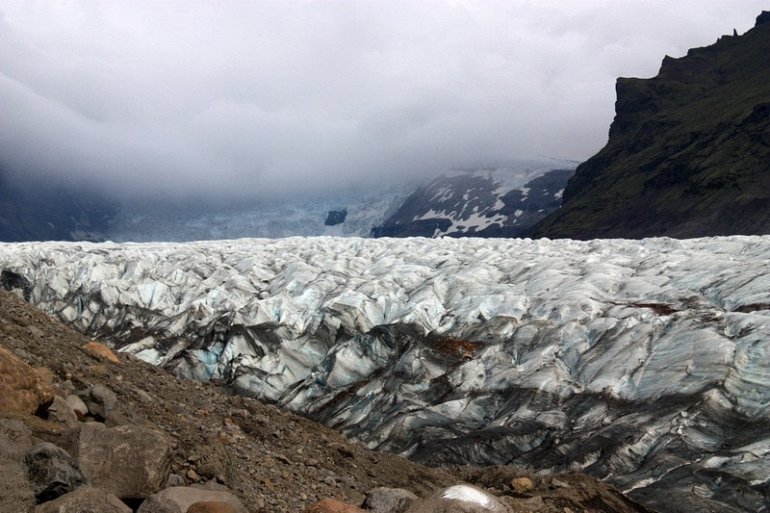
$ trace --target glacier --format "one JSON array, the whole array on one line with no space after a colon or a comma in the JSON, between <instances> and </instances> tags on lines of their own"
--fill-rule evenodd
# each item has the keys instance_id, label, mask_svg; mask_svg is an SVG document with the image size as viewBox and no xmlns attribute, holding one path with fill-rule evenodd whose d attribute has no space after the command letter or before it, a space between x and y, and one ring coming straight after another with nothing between
<instances>
[{"instance_id":1,"label":"glacier","mask_svg":"<svg viewBox=\"0 0 770 513\"><path fill-rule=\"evenodd\" d=\"M104 229L103 239L122 242L183 241L234 239L245 237L275 238L293 236L314 236L365 237L407 198L419 184L415 179L401 183L384 183L329 186L328 190L282 193L275 192L269 197L234 200L224 204L195 200L174 200L153 198L123 202L118 206L116 215L110 220L109 227ZM346 210L345 221L333 226L326 225L325 221L330 211Z\"/></svg>"},{"instance_id":2,"label":"glacier","mask_svg":"<svg viewBox=\"0 0 770 513\"><path fill-rule=\"evenodd\" d=\"M28 300L83 332L181 376L214 382L241 393L272 401L326 423L371 447L398 452L429 464L512 464L546 472L582 471L606 480L639 502L660 512L713 511L767 511L770 497L770 237L735 237L682 240L660 239L630 240L428 239L286 238L173 243L44 243L0 244L0 267L6 284L25 284Z\"/></svg>"}]
</instances>

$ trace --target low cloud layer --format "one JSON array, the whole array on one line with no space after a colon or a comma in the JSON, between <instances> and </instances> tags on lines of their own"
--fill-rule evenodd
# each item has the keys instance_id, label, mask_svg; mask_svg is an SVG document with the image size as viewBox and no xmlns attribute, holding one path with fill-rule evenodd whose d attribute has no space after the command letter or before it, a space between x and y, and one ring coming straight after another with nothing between
<instances>
[{"instance_id":1,"label":"low cloud layer","mask_svg":"<svg viewBox=\"0 0 770 513\"><path fill-rule=\"evenodd\" d=\"M450 167L500 163L523 157L587 158L603 146L612 117L616 76L654 76L664 55L682 56L689 47L709 45L720 35L750 29L764 2L749 0L694 1L616 0L471 2L458 1L126 2L44 1L0 2L0 166L6 173L88 183L126 194L160 191L178 193L265 194L297 188L433 173Z\"/></svg>"}]
</instances>

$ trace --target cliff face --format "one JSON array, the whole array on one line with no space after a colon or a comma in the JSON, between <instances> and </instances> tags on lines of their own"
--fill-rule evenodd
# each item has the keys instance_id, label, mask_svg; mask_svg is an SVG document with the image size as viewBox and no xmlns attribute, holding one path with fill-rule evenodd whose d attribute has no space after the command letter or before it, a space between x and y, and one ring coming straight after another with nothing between
<instances>
[{"instance_id":1,"label":"cliff face","mask_svg":"<svg viewBox=\"0 0 770 513\"><path fill-rule=\"evenodd\" d=\"M535 227L530 235L584 239L606 237L638 238L652 236L691 237L717 235L770 233L770 22L770 12L762 12L752 30L741 36L724 36L711 46L690 50L684 58L665 57L658 75L651 79L620 78L617 83L616 116L611 126L607 145L591 159L580 165L565 189L563 206Z\"/></svg>"}]
</instances>

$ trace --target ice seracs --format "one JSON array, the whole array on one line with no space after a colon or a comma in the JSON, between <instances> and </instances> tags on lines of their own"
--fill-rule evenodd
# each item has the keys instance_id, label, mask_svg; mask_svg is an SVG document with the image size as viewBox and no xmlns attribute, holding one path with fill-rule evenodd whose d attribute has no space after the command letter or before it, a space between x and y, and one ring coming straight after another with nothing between
<instances>
[{"instance_id":1,"label":"ice seracs","mask_svg":"<svg viewBox=\"0 0 770 513\"><path fill-rule=\"evenodd\" d=\"M182 376L221 382L237 391L274 401L330 424L370 446L402 452L429 463L511 463L546 470L580 469L606 479L658 511L693 511L706 503L721 511L759 511L768 500L765 485L770 454L770 369L770 237L732 237L685 240L670 239L573 241L478 239L364 239L302 238L174 244L0 244L0 269L19 275L31 283L30 300L79 329Z\"/></svg>"}]
</instances>

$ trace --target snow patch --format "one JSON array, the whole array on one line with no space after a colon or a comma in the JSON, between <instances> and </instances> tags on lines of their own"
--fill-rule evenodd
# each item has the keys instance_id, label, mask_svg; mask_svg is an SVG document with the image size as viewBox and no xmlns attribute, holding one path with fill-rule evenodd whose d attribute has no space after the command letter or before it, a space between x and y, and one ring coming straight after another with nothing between
<instances>
[{"instance_id":1,"label":"snow patch","mask_svg":"<svg viewBox=\"0 0 770 513\"><path fill-rule=\"evenodd\" d=\"M469 503L472 503L486 509L491 509L493 502L490 496L482 491L467 485L455 485L445 490L442 495L442 498L450 500L456 500Z\"/></svg>"}]
</instances>

